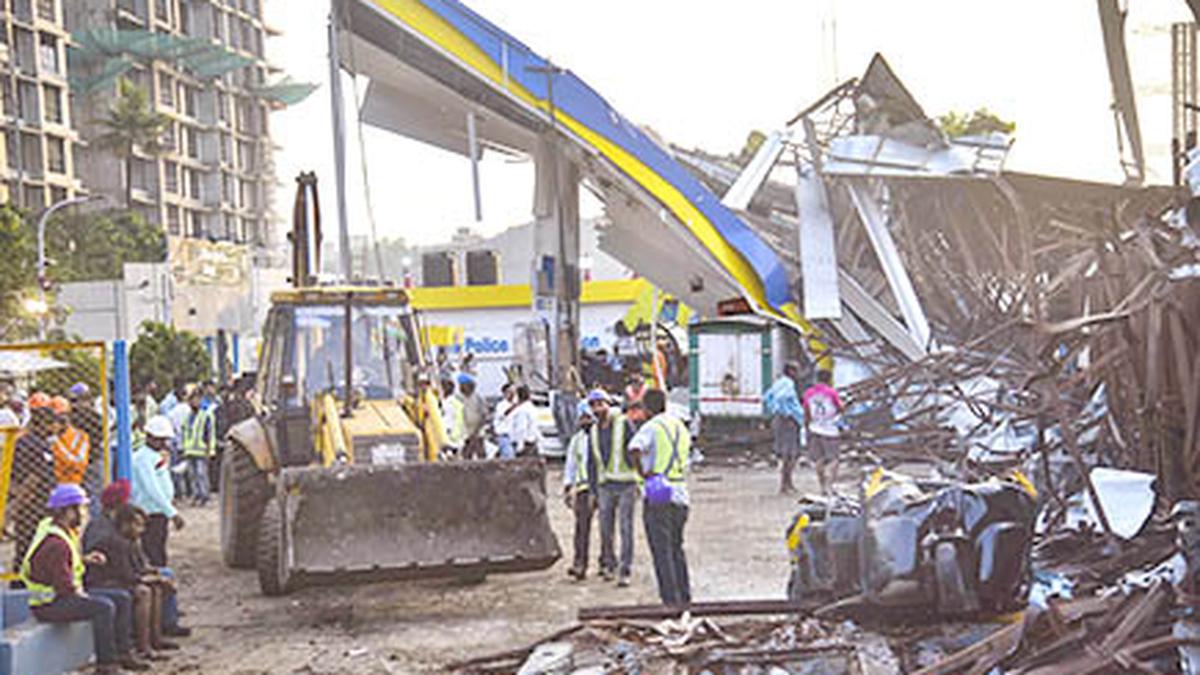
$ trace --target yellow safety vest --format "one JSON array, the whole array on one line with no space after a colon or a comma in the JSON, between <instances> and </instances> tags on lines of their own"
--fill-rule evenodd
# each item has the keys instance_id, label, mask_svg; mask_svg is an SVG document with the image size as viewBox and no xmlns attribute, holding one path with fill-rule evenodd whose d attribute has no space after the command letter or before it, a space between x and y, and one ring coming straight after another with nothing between
<instances>
[{"instance_id":1,"label":"yellow safety vest","mask_svg":"<svg viewBox=\"0 0 1200 675\"><path fill-rule=\"evenodd\" d=\"M655 453L654 474L663 475L667 482L674 485L682 485L685 481L685 472L689 459L691 444L690 432L682 421L664 414L657 416L647 423L654 425L655 437Z\"/></svg>"},{"instance_id":2,"label":"yellow safety vest","mask_svg":"<svg viewBox=\"0 0 1200 675\"><path fill-rule=\"evenodd\" d=\"M201 409L190 414L182 431L182 452L185 457L215 457L215 423L212 411ZM205 429L210 430L206 438Z\"/></svg>"},{"instance_id":3,"label":"yellow safety vest","mask_svg":"<svg viewBox=\"0 0 1200 675\"><path fill-rule=\"evenodd\" d=\"M600 447L599 429L600 422L594 423L591 430L591 449L595 459L599 474L598 483L619 482L637 482L641 476L629 462L625 446L625 414L616 414L611 417L612 432L611 436L612 446L608 464L604 463Z\"/></svg>"},{"instance_id":4,"label":"yellow safety vest","mask_svg":"<svg viewBox=\"0 0 1200 675\"><path fill-rule=\"evenodd\" d=\"M72 566L76 588L82 589L85 569L78 539L55 524L49 516L39 522L33 538L26 552L19 571L19 577L31 595L28 601L29 607L36 607L51 603L55 598L54 586L38 583L31 579L31 561L38 548L48 536L57 536L67 542L71 551Z\"/></svg>"}]
</instances>

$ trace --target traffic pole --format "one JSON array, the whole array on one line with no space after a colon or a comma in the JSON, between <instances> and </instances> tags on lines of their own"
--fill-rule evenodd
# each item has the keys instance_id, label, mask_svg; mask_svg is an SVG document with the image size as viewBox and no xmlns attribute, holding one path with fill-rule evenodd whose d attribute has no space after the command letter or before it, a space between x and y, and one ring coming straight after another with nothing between
<instances>
[{"instance_id":1,"label":"traffic pole","mask_svg":"<svg viewBox=\"0 0 1200 675\"><path fill-rule=\"evenodd\" d=\"M116 451L115 474L116 479L131 480L132 444L131 421L131 400L129 368L126 340L115 340L113 344L114 395L116 411L117 444Z\"/></svg>"}]
</instances>

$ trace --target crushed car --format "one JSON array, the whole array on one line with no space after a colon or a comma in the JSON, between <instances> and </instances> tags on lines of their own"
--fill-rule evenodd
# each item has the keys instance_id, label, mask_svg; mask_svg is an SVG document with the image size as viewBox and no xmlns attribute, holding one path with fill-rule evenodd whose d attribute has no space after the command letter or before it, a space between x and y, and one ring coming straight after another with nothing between
<instances>
[{"instance_id":1,"label":"crushed car","mask_svg":"<svg viewBox=\"0 0 1200 675\"><path fill-rule=\"evenodd\" d=\"M804 502L785 533L792 563L787 595L793 602L824 602L855 596L868 605L897 608L922 607L944 616L1007 611L1024 603L1032 578L1031 553L1037 490L1019 471L973 484L919 480L878 468L864 479L858 499L841 498Z\"/></svg>"}]
</instances>

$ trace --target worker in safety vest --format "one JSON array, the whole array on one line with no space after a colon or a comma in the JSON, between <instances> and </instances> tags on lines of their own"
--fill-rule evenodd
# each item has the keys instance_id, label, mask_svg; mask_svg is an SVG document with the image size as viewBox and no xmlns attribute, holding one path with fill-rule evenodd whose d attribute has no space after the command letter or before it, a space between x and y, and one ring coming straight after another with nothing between
<instances>
[{"instance_id":1,"label":"worker in safety vest","mask_svg":"<svg viewBox=\"0 0 1200 675\"><path fill-rule=\"evenodd\" d=\"M664 605L685 606L691 603L689 574L684 550L683 531L688 517L689 505L686 476L690 460L691 438L686 423L666 413L666 395L661 389L647 390L644 400L647 411L653 417L644 424L630 443L630 451L645 480L645 498L643 506L643 516L646 535L653 559L660 598Z\"/></svg>"},{"instance_id":2,"label":"worker in safety vest","mask_svg":"<svg viewBox=\"0 0 1200 675\"><path fill-rule=\"evenodd\" d=\"M574 535L574 560L567 574L580 582L586 578L587 563L590 544L591 523L596 507L596 493L597 489L595 456L591 451L590 437L595 418L587 402L582 400L577 407L577 431L570 439L566 453L564 469L564 497L567 505L575 514Z\"/></svg>"},{"instance_id":3,"label":"worker in safety vest","mask_svg":"<svg viewBox=\"0 0 1200 675\"><path fill-rule=\"evenodd\" d=\"M50 405L61 428L52 445L55 479L57 483L82 484L88 467L90 452L90 440L87 433L71 423L71 405L66 398L56 396L51 399Z\"/></svg>"},{"instance_id":4,"label":"worker in safety vest","mask_svg":"<svg viewBox=\"0 0 1200 675\"><path fill-rule=\"evenodd\" d=\"M216 451L216 428L215 417L211 408L202 407L203 393L197 386L189 393L187 401L190 411L182 425L180 450L186 463L194 504L201 506L207 504L209 496L209 486L208 469L210 458L214 456Z\"/></svg>"},{"instance_id":5,"label":"worker in safety vest","mask_svg":"<svg viewBox=\"0 0 1200 675\"><path fill-rule=\"evenodd\" d=\"M627 455L628 443L636 430L624 414L613 411L609 397L603 390L597 389L588 394L587 401L595 420L590 432L590 444L597 472L601 540L600 573L603 579L610 580L616 577L619 586L627 587L633 558L633 521L638 492L639 474ZM614 552L615 527L619 523L621 542L619 565Z\"/></svg>"},{"instance_id":6,"label":"worker in safety vest","mask_svg":"<svg viewBox=\"0 0 1200 675\"><path fill-rule=\"evenodd\" d=\"M83 579L86 565L103 565L108 562L103 553L95 552L85 555L81 551L80 534L85 522L89 500L85 491L76 484L59 484L51 493L47 503L51 515L39 522L36 532L19 570L20 579L31 594L28 603L35 617L41 622L60 623L91 621L99 673L118 673L122 670L147 670L150 665L136 659L131 653L131 604L129 594L91 593L84 592Z\"/></svg>"}]
</instances>

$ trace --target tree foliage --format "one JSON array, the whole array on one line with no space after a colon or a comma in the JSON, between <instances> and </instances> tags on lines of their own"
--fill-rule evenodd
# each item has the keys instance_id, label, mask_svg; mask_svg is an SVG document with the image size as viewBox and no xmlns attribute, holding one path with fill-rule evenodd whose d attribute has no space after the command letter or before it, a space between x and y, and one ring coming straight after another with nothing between
<instances>
[{"instance_id":1,"label":"tree foliage","mask_svg":"<svg viewBox=\"0 0 1200 675\"><path fill-rule=\"evenodd\" d=\"M951 111L939 117L938 122L943 132L951 139L966 136L984 135L994 132L1009 134L1015 132L1016 124L1002 119L985 108L980 108L969 114Z\"/></svg>"},{"instance_id":2,"label":"tree foliage","mask_svg":"<svg viewBox=\"0 0 1200 675\"><path fill-rule=\"evenodd\" d=\"M162 229L146 221L138 212L123 210L110 210L102 212L76 212L56 217L47 226L47 256L55 261L48 276L56 282L67 282L122 278L124 263L158 263L166 260L167 250L166 238Z\"/></svg>"},{"instance_id":3,"label":"tree foliage","mask_svg":"<svg viewBox=\"0 0 1200 675\"><path fill-rule=\"evenodd\" d=\"M148 321L142 324L138 337L130 349L129 359L131 381L139 387L151 381L157 382L160 391L168 391L178 382L192 383L211 379L211 362L209 354L202 340L194 334L160 323Z\"/></svg>"},{"instance_id":4,"label":"tree foliage","mask_svg":"<svg viewBox=\"0 0 1200 675\"><path fill-rule=\"evenodd\" d=\"M26 334L36 326L26 314L21 303L36 293L36 244L34 232L25 222L21 213L9 204L2 204L0 208L0 251L4 252L4 264L0 264L0 339L14 339Z\"/></svg>"},{"instance_id":5,"label":"tree foliage","mask_svg":"<svg viewBox=\"0 0 1200 675\"><path fill-rule=\"evenodd\" d=\"M155 111L150 101L148 92L127 79L123 78L119 81L117 97L107 113L98 123L105 131L92 141L96 146L111 153L125 163L126 208L132 208L132 167L136 150L155 157L165 151L160 138L170 123L170 118L166 115Z\"/></svg>"}]
</instances>

